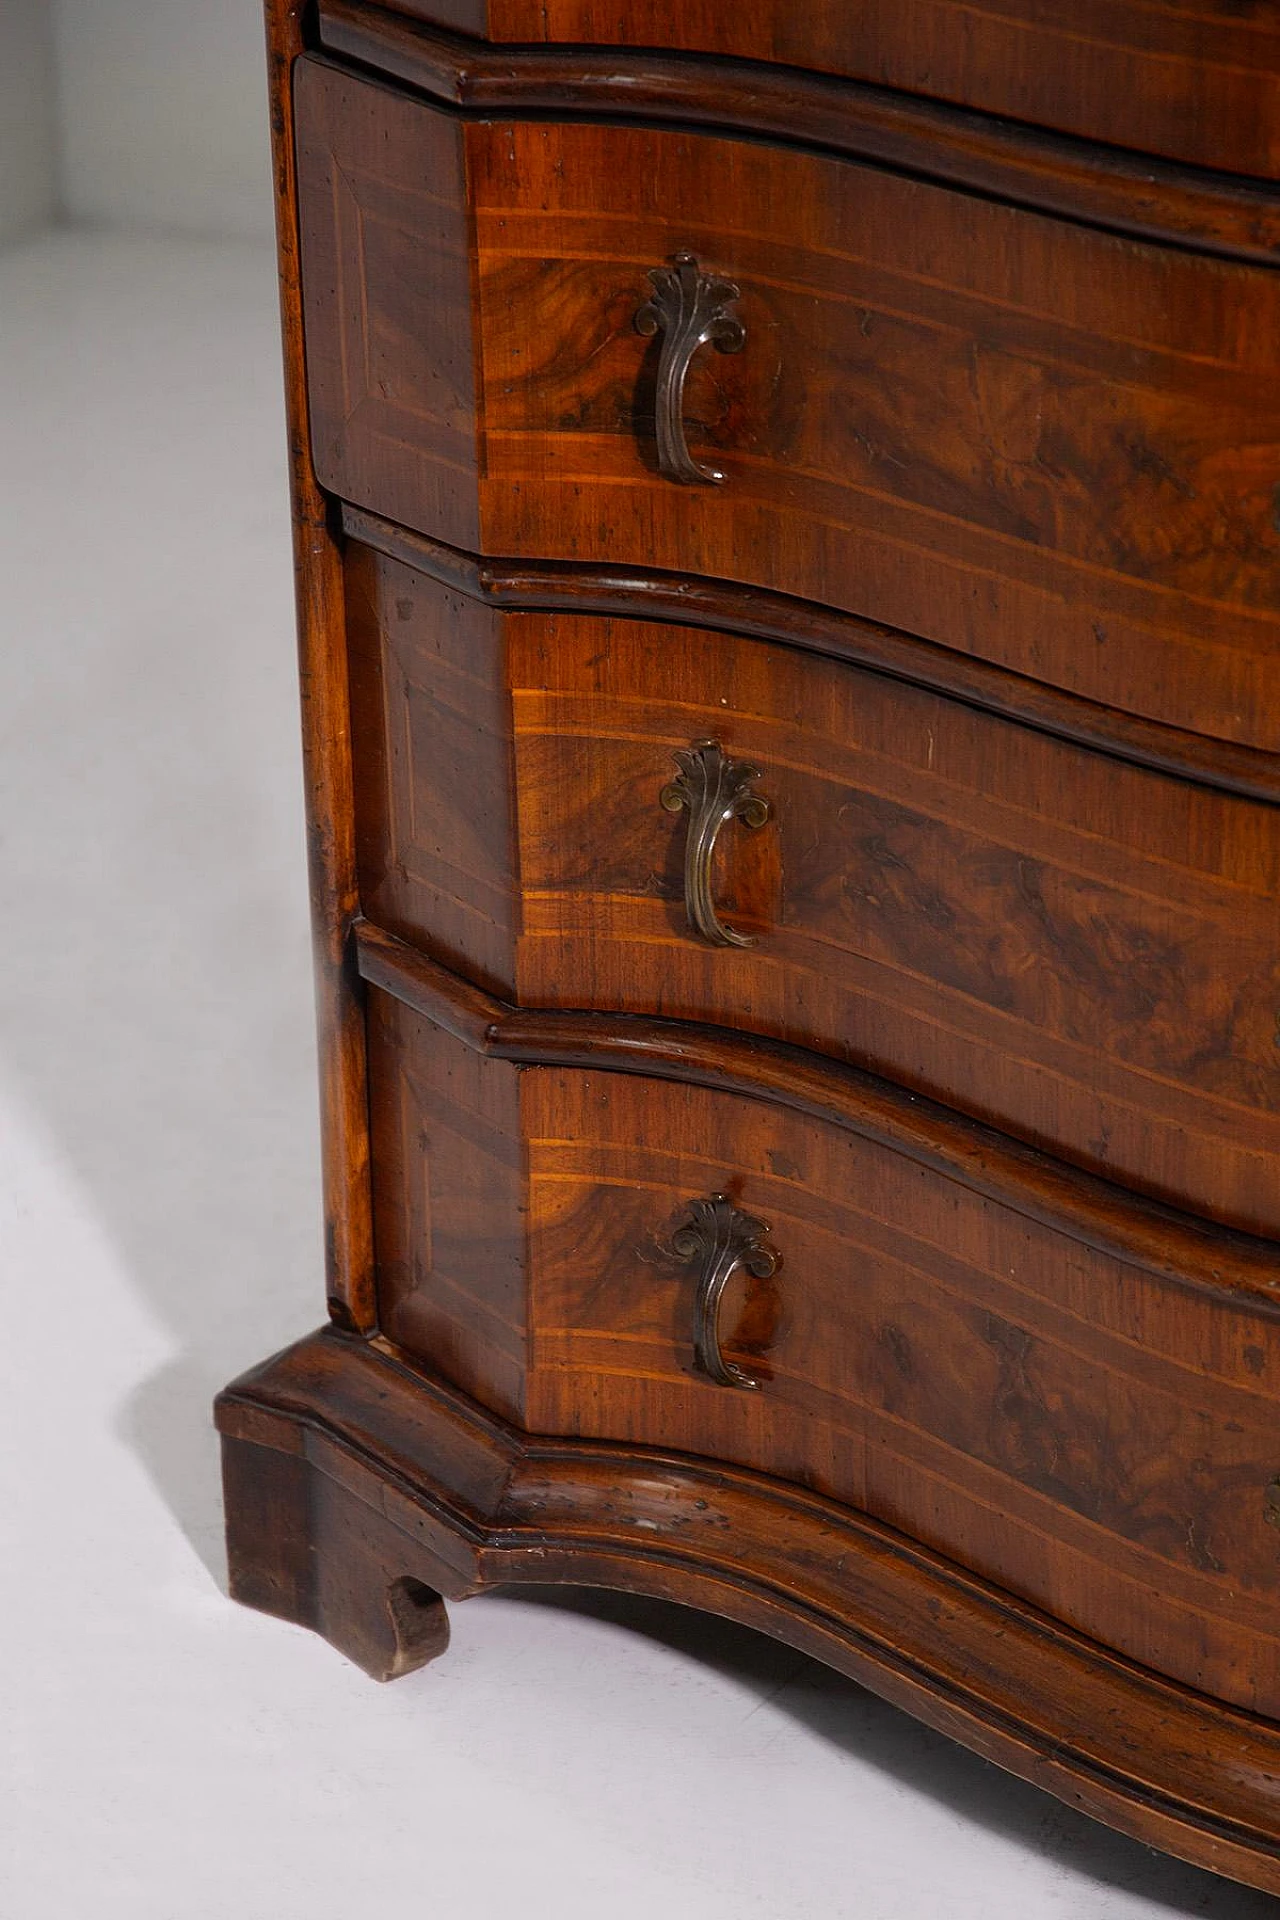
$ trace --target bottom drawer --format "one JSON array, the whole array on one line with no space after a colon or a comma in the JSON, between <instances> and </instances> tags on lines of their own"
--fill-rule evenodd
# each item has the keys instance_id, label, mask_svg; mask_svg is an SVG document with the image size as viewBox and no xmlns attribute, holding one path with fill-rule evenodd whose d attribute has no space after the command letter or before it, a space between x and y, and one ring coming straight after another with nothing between
<instances>
[{"instance_id":1,"label":"bottom drawer","mask_svg":"<svg viewBox=\"0 0 1280 1920\"><path fill-rule=\"evenodd\" d=\"M376 1224L383 1333L489 1405L535 1431L651 1444L730 1462L808 1486L868 1512L1131 1658L1226 1700L1280 1717L1280 1348L1268 1248L1142 1203L851 1071L778 1048L708 1039L722 1066L700 1067L698 1030L671 1026L670 1072L719 1079L718 1087L651 1075L486 1057L485 1048L535 1060L546 1032L590 1028L595 1052L621 1061L638 1028L583 1016L523 1014L458 1023L473 1046L381 990L369 995Z\"/></svg>"}]
</instances>

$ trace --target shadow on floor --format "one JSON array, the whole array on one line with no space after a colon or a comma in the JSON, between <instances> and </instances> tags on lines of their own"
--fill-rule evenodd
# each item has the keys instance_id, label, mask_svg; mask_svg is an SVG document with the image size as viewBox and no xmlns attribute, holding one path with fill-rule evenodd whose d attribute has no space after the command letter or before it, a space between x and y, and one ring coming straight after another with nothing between
<instances>
[{"instance_id":1,"label":"shadow on floor","mask_svg":"<svg viewBox=\"0 0 1280 1920\"><path fill-rule=\"evenodd\" d=\"M955 1813L1077 1875L1150 1902L1158 1912L1217 1920L1280 1920L1280 1901L1170 1858L1100 1824L919 1723L848 1678L750 1628L663 1600L596 1589L508 1587L491 1597L507 1605L558 1609L584 1615L653 1641L724 1674L841 1751L853 1755Z\"/></svg>"}]
</instances>

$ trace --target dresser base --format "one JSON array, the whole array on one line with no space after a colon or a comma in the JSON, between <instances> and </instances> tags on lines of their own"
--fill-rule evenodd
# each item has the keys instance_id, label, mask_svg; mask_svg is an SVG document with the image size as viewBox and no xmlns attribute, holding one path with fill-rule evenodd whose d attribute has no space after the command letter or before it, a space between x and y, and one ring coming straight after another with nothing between
<instances>
[{"instance_id":1,"label":"dresser base","mask_svg":"<svg viewBox=\"0 0 1280 1920\"><path fill-rule=\"evenodd\" d=\"M1280 1892L1280 1727L1215 1703L1118 1658L880 1525L785 1483L655 1450L525 1436L374 1342L328 1331L310 1337L236 1381L219 1396L232 1594L245 1603L315 1629L375 1678L392 1679L432 1660L449 1641L444 1601L510 1582L571 1582L645 1593L713 1611L769 1633L829 1664L967 1746L1105 1823L1194 1863L1271 1892Z\"/></svg>"}]
</instances>

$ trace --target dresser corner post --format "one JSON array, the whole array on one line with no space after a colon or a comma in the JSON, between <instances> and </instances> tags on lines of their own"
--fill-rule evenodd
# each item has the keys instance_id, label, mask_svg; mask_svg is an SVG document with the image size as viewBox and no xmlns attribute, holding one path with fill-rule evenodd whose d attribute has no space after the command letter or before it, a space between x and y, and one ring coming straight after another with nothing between
<instances>
[{"instance_id":1,"label":"dresser corner post","mask_svg":"<svg viewBox=\"0 0 1280 1920\"><path fill-rule=\"evenodd\" d=\"M305 48L306 0L266 0L265 10L294 542L303 750L321 1090L321 1135L325 1216L326 1291L331 1319L346 1331L366 1334L376 1328L371 1205L367 1066L362 993L351 950L351 930L359 911L341 539L329 501L316 480L312 456L304 358L293 114L293 64Z\"/></svg>"}]
</instances>

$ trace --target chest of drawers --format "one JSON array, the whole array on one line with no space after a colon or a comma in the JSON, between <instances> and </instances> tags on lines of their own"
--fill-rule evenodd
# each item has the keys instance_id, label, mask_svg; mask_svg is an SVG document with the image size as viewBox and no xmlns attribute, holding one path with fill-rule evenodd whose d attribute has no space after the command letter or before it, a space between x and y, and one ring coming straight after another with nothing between
<instances>
[{"instance_id":1,"label":"chest of drawers","mask_svg":"<svg viewBox=\"0 0 1280 1920\"><path fill-rule=\"evenodd\" d=\"M1061 10L1010 0L979 15L951 0L680 5L664 0L406 0L398 7L269 5L325 1123L329 1324L220 1396L233 1592L316 1629L381 1678L442 1650L445 1601L500 1581L585 1581L671 1596L771 1630L1105 1821L1226 1874L1280 1892L1280 184L1280 28L1266 8L1122 4Z\"/></svg>"}]
</instances>

